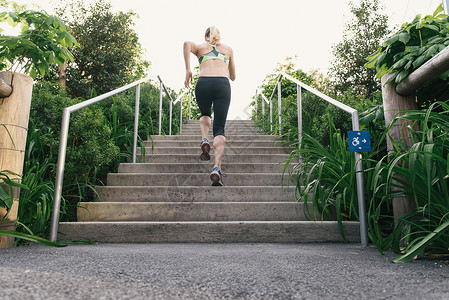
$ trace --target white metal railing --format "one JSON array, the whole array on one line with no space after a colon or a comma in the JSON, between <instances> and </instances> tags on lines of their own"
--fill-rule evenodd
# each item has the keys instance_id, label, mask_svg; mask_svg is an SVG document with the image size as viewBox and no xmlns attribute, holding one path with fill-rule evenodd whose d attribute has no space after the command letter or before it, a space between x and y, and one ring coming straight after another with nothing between
<instances>
[{"instance_id":1,"label":"white metal railing","mask_svg":"<svg viewBox=\"0 0 449 300\"><path fill-rule=\"evenodd\" d=\"M173 100L165 85L159 75L157 77L160 82L159 107L159 121L158 132L160 136L162 133L162 101L163 97L162 90L164 90L170 101L169 106L169 135L172 135L172 119L173 105L175 105L180 101L181 101L180 106L180 123L179 132L183 131L182 130L182 115L183 109L182 100L185 95L186 91L185 91L179 95L175 101L173 101ZM189 120L190 118L190 97L189 99Z\"/></svg>"},{"instance_id":2,"label":"white metal railing","mask_svg":"<svg viewBox=\"0 0 449 300\"><path fill-rule=\"evenodd\" d=\"M57 165L54 196L50 233L50 241L57 242L57 233L59 222L63 180L65 164L66 152L69 127L70 118L70 114L74 112L127 90L135 86L136 86L135 114L134 123L134 129L133 152L132 162L136 164L138 132L139 115L140 97L140 84L150 81L150 77L145 78L137 81L99 96L65 108L64 107L62 119L60 141ZM160 77L157 76L160 82L159 124L159 134L161 134L162 112L162 90L164 90L170 99L170 126L169 133L171 136L172 110L172 105L178 103L176 102L181 101L181 110L180 131L182 124L182 101L183 93L174 103L172 99Z\"/></svg>"},{"instance_id":3,"label":"white metal railing","mask_svg":"<svg viewBox=\"0 0 449 300\"><path fill-rule=\"evenodd\" d=\"M262 113L265 117L264 110L265 102L270 105L270 131L273 132L272 100L277 89L278 93L278 101L279 133L281 133L282 125L281 111L282 111L281 83L282 77L292 82L297 84L297 96L298 118L298 137L299 147L301 147L302 139L302 99L301 94L303 88L314 94L324 100L350 114L352 118L352 127L354 131L359 131L359 116L358 111L326 95L283 72L280 72L278 76L276 84L270 98L268 100L261 90L256 91L256 113L257 111L257 102L259 94L262 98ZM368 231L366 215L366 208L364 192L362 158L361 153L355 151L356 172L357 190L359 211L360 227L361 242L364 246L368 245Z\"/></svg>"}]
</instances>

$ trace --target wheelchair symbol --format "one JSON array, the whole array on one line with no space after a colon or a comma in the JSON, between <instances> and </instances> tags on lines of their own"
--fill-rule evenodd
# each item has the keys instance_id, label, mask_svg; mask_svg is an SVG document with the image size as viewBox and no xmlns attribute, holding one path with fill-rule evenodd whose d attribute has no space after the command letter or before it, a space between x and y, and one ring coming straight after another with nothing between
<instances>
[{"instance_id":1,"label":"wheelchair symbol","mask_svg":"<svg viewBox=\"0 0 449 300\"><path fill-rule=\"evenodd\" d=\"M359 139L359 137L354 137L352 143L353 146L358 146L360 144Z\"/></svg>"}]
</instances>

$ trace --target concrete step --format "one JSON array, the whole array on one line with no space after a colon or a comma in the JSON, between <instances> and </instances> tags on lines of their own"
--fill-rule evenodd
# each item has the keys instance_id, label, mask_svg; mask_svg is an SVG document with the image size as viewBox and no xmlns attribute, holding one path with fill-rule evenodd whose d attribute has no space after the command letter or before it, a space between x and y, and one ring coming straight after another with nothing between
<instances>
[{"instance_id":1,"label":"concrete step","mask_svg":"<svg viewBox=\"0 0 449 300\"><path fill-rule=\"evenodd\" d=\"M260 132L260 129L256 127L252 124L230 125L226 123L225 130L244 130L248 129L253 130ZM200 128L199 122L198 124L185 124L182 126L182 130L199 130ZM210 130L212 130L213 129L213 125L211 125Z\"/></svg>"},{"instance_id":2,"label":"concrete step","mask_svg":"<svg viewBox=\"0 0 449 300\"><path fill-rule=\"evenodd\" d=\"M232 125L241 125L254 124L254 121L252 120L226 120L226 124L227 126ZM199 120L184 120L186 121L182 123L184 124L195 124L199 125ZM213 120L212 121L213 123Z\"/></svg>"},{"instance_id":3,"label":"concrete step","mask_svg":"<svg viewBox=\"0 0 449 300\"><path fill-rule=\"evenodd\" d=\"M94 202L267 202L278 202L285 201L292 202L296 200L295 191L296 187L292 185L283 187L279 186L223 186L218 188L210 186L119 186L99 186L95 188L98 195Z\"/></svg>"},{"instance_id":4,"label":"concrete step","mask_svg":"<svg viewBox=\"0 0 449 300\"><path fill-rule=\"evenodd\" d=\"M145 141L144 144L145 147L178 147L182 148L187 147L199 147L201 143L201 138L193 140L178 140L160 139L152 141ZM252 140L231 140L226 142L226 148L237 147L274 147L272 146L288 147L288 144L280 141L274 141L276 142L271 141L257 140L256 141ZM210 144L213 146L213 140L211 136Z\"/></svg>"},{"instance_id":5,"label":"concrete step","mask_svg":"<svg viewBox=\"0 0 449 300\"><path fill-rule=\"evenodd\" d=\"M245 243L267 242L276 243L293 243L344 242L339 232L337 222L333 221L316 222L306 221L223 221L221 222L61 222L59 226L59 240L78 240L108 243L171 243L175 242L196 243L226 242ZM359 243L360 239L359 222L343 222L343 229L348 242Z\"/></svg>"},{"instance_id":6,"label":"concrete step","mask_svg":"<svg viewBox=\"0 0 449 300\"><path fill-rule=\"evenodd\" d=\"M269 135L227 135L226 137L227 141L241 140L258 141L270 141L274 142L280 140L279 136ZM181 140L194 140L198 141L198 139L201 143L202 137L201 139L201 134L196 134L192 135L156 135L152 135L151 138L153 141L158 140L170 140L174 141Z\"/></svg>"},{"instance_id":7,"label":"concrete step","mask_svg":"<svg viewBox=\"0 0 449 300\"><path fill-rule=\"evenodd\" d=\"M209 173L186 173L182 174L176 173L157 173L153 174L143 173L111 173L107 175L107 182L108 186L211 186L211 181L209 177ZM282 174L270 173L230 173L223 179L225 186L281 186ZM289 176L284 174L284 185L287 186L289 181Z\"/></svg>"},{"instance_id":8,"label":"concrete step","mask_svg":"<svg viewBox=\"0 0 449 300\"><path fill-rule=\"evenodd\" d=\"M225 152L223 156L223 164L230 163L280 163L284 162L288 159L289 155L287 154L254 154L250 155L242 154L229 154ZM142 161L142 156L138 156L139 161L147 163L158 163L162 162L171 163L209 163L213 164L214 160L214 155L211 155L211 160L205 162L200 160L199 157L200 153L196 154L151 154L145 155L145 161Z\"/></svg>"},{"instance_id":9,"label":"concrete step","mask_svg":"<svg viewBox=\"0 0 449 300\"><path fill-rule=\"evenodd\" d=\"M289 148L285 147L255 147L248 146L244 147L225 147L225 154L245 154L249 155L258 154L289 154ZM195 147L153 147L155 148L147 147L145 148L146 154L199 154L203 153L202 152L199 144ZM137 155L141 155L141 150L139 147L137 150ZM214 150L212 146L210 153L213 154Z\"/></svg>"},{"instance_id":10,"label":"concrete step","mask_svg":"<svg viewBox=\"0 0 449 300\"><path fill-rule=\"evenodd\" d=\"M238 130L240 131L232 130L227 130L226 129L225 134L226 137L238 135L243 135L247 137L248 139L248 136L260 136L262 135L258 132L253 131L249 130ZM183 131L179 134L182 135L197 135L201 136L201 131L199 130L181 130ZM208 132L208 137L209 139L213 139L213 132L211 131Z\"/></svg>"},{"instance_id":11,"label":"concrete step","mask_svg":"<svg viewBox=\"0 0 449 300\"><path fill-rule=\"evenodd\" d=\"M261 134L260 130L259 130L255 128L248 127L244 128L243 127L241 128L233 128L225 129L225 133L226 135L231 134L240 134L238 133L247 134ZM197 128L182 128L181 134L199 134L202 132L199 127ZM213 132L212 127L209 131L209 133L211 136Z\"/></svg>"},{"instance_id":12,"label":"concrete step","mask_svg":"<svg viewBox=\"0 0 449 300\"><path fill-rule=\"evenodd\" d=\"M304 213L304 207L303 203L297 202L192 202L125 202L80 202L77 212L77 218L79 222L98 221L157 221L162 222L195 221L304 221L308 220ZM318 221L321 217L317 215Z\"/></svg>"},{"instance_id":13,"label":"concrete step","mask_svg":"<svg viewBox=\"0 0 449 300\"><path fill-rule=\"evenodd\" d=\"M123 163L119 165L118 173L206 173L211 172L211 166L210 162L194 164L188 163ZM276 163L257 163L249 164L229 163L222 165L222 171L225 173L282 173L285 165Z\"/></svg>"}]
</instances>

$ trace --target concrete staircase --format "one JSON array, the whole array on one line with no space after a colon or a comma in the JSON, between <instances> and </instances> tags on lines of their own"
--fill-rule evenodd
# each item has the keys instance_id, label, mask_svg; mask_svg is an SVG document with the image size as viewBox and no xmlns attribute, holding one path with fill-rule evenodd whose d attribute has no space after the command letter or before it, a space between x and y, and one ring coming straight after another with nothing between
<instances>
[{"instance_id":1,"label":"concrete staircase","mask_svg":"<svg viewBox=\"0 0 449 300\"><path fill-rule=\"evenodd\" d=\"M95 188L99 197L93 202L81 202L77 212L78 222L60 222L58 239L63 240L79 240L118 243L187 242L342 242L336 221L312 222L305 217L303 203L295 202L295 187L287 175L284 175L284 188L281 183L283 163L288 157L289 149L276 142L278 137L261 135L258 129L254 128L252 121L229 120L226 127L227 145L223 161L222 170L225 175L223 187L212 187L209 175L213 167L213 148L211 152L212 160L206 162L199 160L201 136L198 121L190 121L183 126L182 134L174 136L153 136L151 141L146 142L145 163L125 163L120 165L118 173L108 175L107 186ZM346 222L344 226L347 241L360 242L358 222Z\"/></svg>"}]
</instances>

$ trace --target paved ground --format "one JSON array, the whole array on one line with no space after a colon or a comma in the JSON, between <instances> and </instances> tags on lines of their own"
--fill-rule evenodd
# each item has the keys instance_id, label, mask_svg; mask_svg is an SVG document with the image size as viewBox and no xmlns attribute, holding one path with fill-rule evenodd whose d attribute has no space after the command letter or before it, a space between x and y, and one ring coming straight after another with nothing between
<instances>
[{"instance_id":1,"label":"paved ground","mask_svg":"<svg viewBox=\"0 0 449 300\"><path fill-rule=\"evenodd\" d=\"M396 256L392 252L382 257L374 247L363 248L358 245L325 244L103 244L99 245L74 245L59 249L42 246L34 246L0 250L0 299L449 299L449 265L437 260L422 260L404 264L393 264L390 260Z\"/></svg>"}]
</instances>

